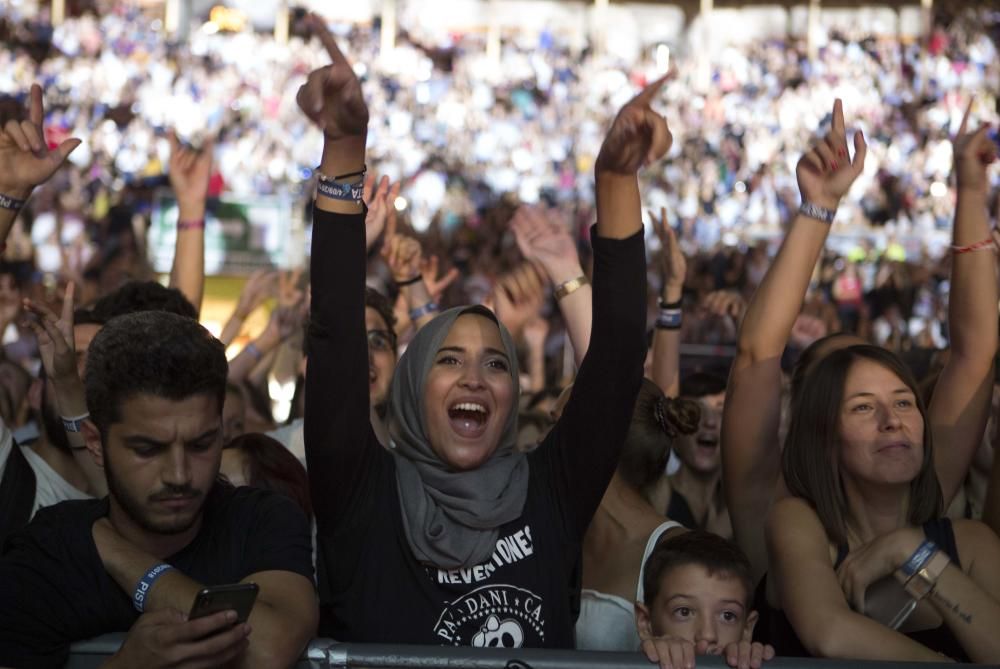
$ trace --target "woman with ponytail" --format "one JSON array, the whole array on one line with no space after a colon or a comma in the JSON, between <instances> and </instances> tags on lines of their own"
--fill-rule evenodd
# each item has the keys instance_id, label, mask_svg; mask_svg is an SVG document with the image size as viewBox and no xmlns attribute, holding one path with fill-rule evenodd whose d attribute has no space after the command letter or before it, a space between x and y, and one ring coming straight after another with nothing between
<instances>
[{"instance_id":1,"label":"woman with ponytail","mask_svg":"<svg viewBox=\"0 0 1000 669\"><path fill-rule=\"evenodd\" d=\"M643 601L642 566L660 540L687 531L681 525L666 518L650 503L649 496L663 474L675 440L698 429L699 421L699 405L689 400L667 398L655 383L644 378L637 400L618 466L584 538L581 611L576 627L576 648L588 650L633 651L641 647L634 619L634 602Z\"/></svg>"}]
</instances>

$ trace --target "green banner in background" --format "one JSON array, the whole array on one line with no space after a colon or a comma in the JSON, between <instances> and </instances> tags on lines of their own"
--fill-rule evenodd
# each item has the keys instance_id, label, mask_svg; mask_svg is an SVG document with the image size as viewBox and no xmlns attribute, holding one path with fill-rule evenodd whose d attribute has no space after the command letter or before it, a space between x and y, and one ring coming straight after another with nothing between
<instances>
[{"instance_id":1,"label":"green banner in background","mask_svg":"<svg viewBox=\"0 0 1000 669\"><path fill-rule=\"evenodd\" d=\"M273 197L241 198L234 196L210 201L207 206L205 237L205 266L207 275L246 275L257 269L269 267L289 267L298 255L293 250L292 199ZM155 197L148 237L149 258L156 272L165 273L170 272L175 250L177 214L176 200L165 191Z\"/></svg>"}]
</instances>

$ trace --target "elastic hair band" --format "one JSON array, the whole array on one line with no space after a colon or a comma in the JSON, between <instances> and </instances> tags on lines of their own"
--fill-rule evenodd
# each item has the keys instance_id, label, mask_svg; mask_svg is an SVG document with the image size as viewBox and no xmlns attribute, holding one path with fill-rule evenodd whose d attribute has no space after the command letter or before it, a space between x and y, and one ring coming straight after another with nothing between
<instances>
[{"instance_id":1,"label":"elastic hair band","mask_svg":"<svg viewBox=\"0 0 1000 669\"><path fill-rule=\"evenodd\" d=\"M397 287L404 287L408 286L413 285L421 281L423 277L420 273L412 278L401 281L393 281Z\"/></svg>"}]
</instances>

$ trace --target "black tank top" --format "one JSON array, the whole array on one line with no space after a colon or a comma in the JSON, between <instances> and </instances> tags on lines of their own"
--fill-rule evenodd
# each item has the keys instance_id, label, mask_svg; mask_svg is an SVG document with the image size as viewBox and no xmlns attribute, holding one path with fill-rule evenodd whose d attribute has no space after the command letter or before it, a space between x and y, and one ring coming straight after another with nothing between
<instances>
[{"instance_id":1,"label":"black tank top","mask_svg":"<svg viewBox=\"0 0 1000 669\"><path fill-rule=\"evenodd\" d=\"M695 519L689 504L684 496L676 490L672 490L665 516L669 519L679 523L689 529L703 529Z\"/></svg>"},{"instance_id":2,"label":"black tank top","mask_svg":"<svg viewBox=\"0 0 1000 669\"><path fill-rule=\"evenodd\" d=\"M805 649L788 619L782 610L771 607L767 601L767 575L765 574L755 593L755 607L760 617L755 629L754 640L773 645L777 655L785 657L810 657L810 653ZM937 628L913 632L904 635L934 651L960 662L969 662L970 660L959 642L945 623ZM961 568L958 552L951 520L947 518L940 518L924 523L923 529L925 537L936 544L940 550L944 551L956 567ZM839 546L834 570L838 567L848 554L848 546Z\"/></svg>"}]
</instances>

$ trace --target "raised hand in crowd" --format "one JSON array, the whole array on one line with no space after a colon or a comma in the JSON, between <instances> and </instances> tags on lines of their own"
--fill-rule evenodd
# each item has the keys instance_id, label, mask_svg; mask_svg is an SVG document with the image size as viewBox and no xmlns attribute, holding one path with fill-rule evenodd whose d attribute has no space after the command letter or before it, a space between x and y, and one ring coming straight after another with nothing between
<instances>
[{"instance_id":1,"label":"raised hand in crowd","mask_svg":"<svg viewBox=\"0 0 1000 669\"><path fill-rule=\"evenodd\" d=\"M672 144L673 138L665 118L651 108L653 101L670 75L665 75L649 85L620 110L602 144L596 163L597 173L606 172L626 176L634 175L641 168L656 162L668 152Z\"/></svg>"},{"instance_id":2,"label":"raised hand in crowd","mask_svg":"<svg viewBox=\"0 0 1000 669\"><path fill-rule=\"evenodd\" d=\"M169 179L177 201L179 212L178 216L175 255L170 274L170 287L179 289L199 312L203 298L205 269L204 256L204 233L207 197L212 170L214 142L209 139L199 151L183 146L173 131L169 135L170 150Z\"/></svg>"},{"instance_id":3,"label":"raised hand in crowd","mask_svg":"<svg viewBox=\"0 0 1000 669\"><path fill-rule=\"evenodd\" d=\"M989 135L991 125L983 123L976 131L969 126L974 100L970 100L953 143L954 164L957 186L957 199L952 238L952 266L948 304L950 354L939 378L928 409L934 441L940 449L934 458L946 509L963 484L980 443L989 417L994 380L993 363L997 348L998 330L996 308L998 297L996 274L996 248L987 213L989 182L986 170L997 158L997 147Z\"/></svg>"},{"instance_id":4,"label":"raised hand in crowd","mask_svg":"<svg viewBox=\"0 0 1000 669\"><path fill-rule=\"evenodd\" d=\"M405 307L404 313L397 315L397 332L402 332L405 324L412 324L416 331L437 315L440 308L427 283L423 272L426 262L422 250L422 245L416 238L393 231L392 235L387 235L382 251L382 255L390 270L393 281L400 291L400 297Z\"/></svg>"},{"instance_id":5,"label":"raised hand in crowd","mask_svg":"<svg viewBox=\"0 0 1000 669\"><path fill-rule=\"evenodd\" d=\"M702 300L701 306L709 313L716 316L731 318L737 325L741 322L748 306L747 301L739 292L732 290L716 290L706 295Z\"/></svg>"},{"instance_id":6,"label":"raised hand in crowd","mask_svg":"<svg viewBox=\"0 0 1000 669\"><path fill-rule=\"evenodd\" d=\"M43 304L27 299L23 300L25 311L32 316L24 321L35 335L47 383L51 385L57 410L60 416L74 419L89 416L83 381L83 357L76 354L74 334L74 301L75 285L71 281L65 289L61 311L58 315ZM107 494L107 482L102 468L98 466L86 449L82 433L66 431L66 435L75 462L86 480L88 493L97 497Z\"/></svg>"},{"instance_id":7,"label":"raised hand in crowd","mask_svg":"<svg viewBox=\"0 0 1000 669\"><path fill-rule=\"evenodd\" d=\"M48 147L45 137L43 92L39 85L33 84L30 91L27 113L7 119L0 133L0 241L5 240L18 210L30 196L34 188L49 179L66 161L70 153L82 142L78 138L68 138L53 150Z\"/></svg>"},{"instance_id":8,"label":"raised hand in crowd","mask_svg":"<svg viewBox=\"0 0 1000 669\"><path fill-rule=\"evenodd\" d=\"M271 312L268 322L261 334L244 348L230 363L229 372L229 381L238 382L244 380L264 361L271 361L271 355L279 345L294 335L302 326L308 312L307 292L299 286L302 275L302 268L279 273L276 306Z\"/></svg>"},{"instance_id":9,"label":"raised hand in crowd","mask_svg":"<svg viewBox=\"0 0 1000 669\"><path fill-rule=\"evenodd\" d=\"M547 210L531 206L522 206L516 211L511 223L517 244L524 258L540 267L554 287L559 306L565 320L577 366L581 363L588 349L592 324L592 289L580 262L578 250L567 226L555 210Z\"/></svg>"},{"instance_id":10,"label":"raised hand in crowd","mask_svg":"<svg viewBox=\"0 0 1000 669\"><path fill-rule=\"evenodd\" d=\"M493 308L501 322L505 325L515 339L519 339L523 333L524 326L540 314L545 298L544 280L532 264L526 263L519 266L509 273L500 278L493 292Z\"/></svg>"},{"instance_id":11,"label":"raised hand in crowd","mask_svg":"<svg viewBox=\"0 0 1000 669\"><path fill-rule=\"evenodd\" d=\"M440 267L440 260L438 256L433 254L428 257L424 257L421 264L421 275L432 300L436 303L440 303L445 291L459 278L460 272L457 267L453 267L442 274Z\"/></svg>"},{"instance_id":12,"label":"raised hand in crowd","mask_svg":"<svg viewBox=\"0 0 1000 669\"><path fill-rule=\"evenodd\" d=\"M750 559L755 581L767 570L767 553L760 525L770 506L780 478L779 432L782 382L781 357L800 312L815 267L829 232L837 207L863 169L867 146L861 132L855 133L853 140L855 151L853 158L849 155L846 125L842 102L838 99L833 103L831 127L799 160L796 170L803 206L793 221L778 253L750 302L741 325L724 407L721 439L724 490L733 525L734 538ZM845 338L848 343L861 340Z\"/></svg>"},{"instance_id":13,"label":"raised hand in crowd","mask_svg":"<svg viewBox=\"0 0 1000 669\"><path fill-rule=\"evenodd\" d=\"M277 295L280 271L272 269L260 269L253 272L248 278L241 292L234 310L222 331L219 338L227 347L239 335L244 323L249 316L267 300Z\"/></svg>"},{"instance_id":14,"label":"raised hand in crowd","mask_svg":"<svg viewBox=\"0 0 1000 669\"><path fill-rule=\"evenodd\" d=\"M395 201L399 195L400 187L399 181L390 185L389 178L384 176L376 182L376 175L367 173L364 183L364 192L363 199L367 208L365 223L366 231L366 247L369 251L376 243L386 228L387 222L391 214L395 222Z\"/></svg>"},{"instance_id":15,"label":"raised hand in crowd","mask_svg":"<svg viewBox=\"0 0 1000 669\"><path fill-rule=\"evenodd\" d=\"M680 345L683 308L683 291L687 270L687 262L678 242L675 231L669 223L666 210L662 207L659 216L649 212L655 232L661 244L661 266L663 277L663 285L659 302L660 313L655 324L653 351L652 379L669 399L680 395Z\"/></svg>"},{"instance_id":16,"label":"raised hand in crowd","mask_svg":"<svg viewBox=\"0 0 1000 669\"><path fill-rule=\"evenodd\" d=\"M297 103L306 116L322 130L324 135L324 149L319 171L324 176L330 178L363 173L365 164L364 158L369 114L360 83L354 71L344 56L322 18L315 14L309 14L305 21L312 33L318 37L332 60L332 64L312 71L297 93ZM317 201L320 206L334 212L355 213L361 210L360 203L335 200L321 196Z\"/></svg>"}]
</instances>

